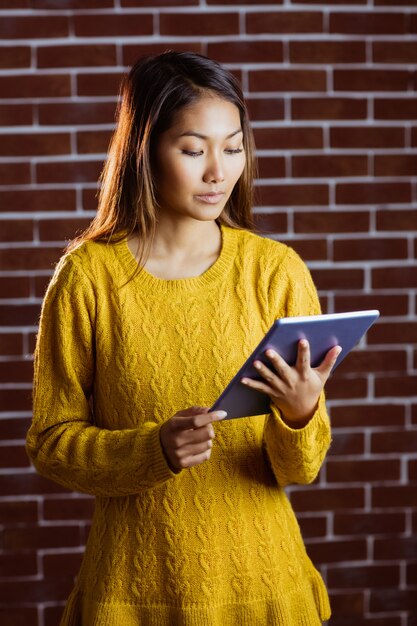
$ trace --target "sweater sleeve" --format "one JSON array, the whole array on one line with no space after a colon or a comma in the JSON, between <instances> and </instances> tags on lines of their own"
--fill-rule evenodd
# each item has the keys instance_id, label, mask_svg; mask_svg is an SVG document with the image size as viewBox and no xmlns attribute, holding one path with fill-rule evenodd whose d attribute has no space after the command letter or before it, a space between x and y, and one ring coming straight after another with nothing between
<instances>
[{"instance_id":1,"label":"sweater sleeve","mask_svg":"<svg viewBox=\"0 0 417 626\"><path fill-rule=\"evenodd\" d=\"M311 482L316 478L325 457L331 441L329 417L326 409L324 392L322 392L315 412L312 418L304 428L298 429L292 429L282 420L279 409L272 404L271 412L266 419L264 431L264 447L277 480L282 487L291 483L306 484ZM319 314L321 310L318 296L308 268L294 251L290 249L284 261L271 286L271 293L276 292L284 285L287 290L286 299L286 316L310 315Z\"/></svg>"},{"instance_id":2,"label":"sweater sleeve","mask_svg":"<svg viewBox=\"0 0 417 626\"><path fill-rule=\"evenodd\" d=\"M168 467L159 439L159 425L151 420L134 429L109 430L96 426L90 404L94 381L95 357L95 328L96 300L94 287L84 272L67 255L61 261L50 284L43 304L35 354L33 413L32 423L27 435L27 451L39 473L69 489L99 496L120 496L133 494L157 486L175 475Z\"/></svg>"}]
</instances>

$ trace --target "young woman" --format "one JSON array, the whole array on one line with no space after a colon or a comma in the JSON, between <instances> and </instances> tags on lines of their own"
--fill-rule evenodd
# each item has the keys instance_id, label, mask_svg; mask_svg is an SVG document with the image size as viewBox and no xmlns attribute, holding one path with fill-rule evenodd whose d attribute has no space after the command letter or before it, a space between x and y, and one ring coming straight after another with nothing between
<instances>
[{"instance_id":1,"label":"young woman","mask_svg":"<svg viewBox=\"0 0 417 626\"><path fill-rule=\"evenodd\" d=\"M253 143L241 89L233 76L211 60L195 54L170 52L137 62L124 83L118 121L103 174L98 214L89 229L74 243L58 264L44 301L35 359L34 419L26 442L37 471L68 488L97 496L94 517L79 577L67 604L61 624L67 626L313 626L330 617L328 599L323 582L307 556L296 519L282 487L290 483L308 483L316 477L331 439L322 390L340 348L332 348L319 368L311 369L308 344L300 342L297 364L291 368L277 354L269 354L270 367L258 364L262 382L241 381L269 395L271 409L269 415L222 421L224 413L208 409L277 317L319 313L319 302L308 269L290 247L252 233L251 190L253 171Z\"/></svg>"}]
</instances>

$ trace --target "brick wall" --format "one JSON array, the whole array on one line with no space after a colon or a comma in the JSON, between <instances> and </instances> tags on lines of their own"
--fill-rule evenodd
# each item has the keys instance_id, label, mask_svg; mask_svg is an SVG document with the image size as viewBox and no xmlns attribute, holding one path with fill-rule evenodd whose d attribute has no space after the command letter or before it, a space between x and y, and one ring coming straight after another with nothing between
<instances>
[{"instance_id":1,"label":"brick wall","mask_svg":"<svg viewBox=\"0 0 417 626\"><path fill-rule=\"evenodd\" d=\"M55 626L79 564L88 529L92 500L67 492L34 474L24 453L24 440L31 413L32 354L39 311L46 284L66 241L94 215L96 184L113 126L118 83L122 74L138 56L170 48L200 51L224 63L240 77L247 95L257 143L260 166L258 214L261 227L272 236L291 243L310 264L325 310L340 311L358 308L380 308L382 316L362 346L346 360L327 387L334 434L330 455L315 486L290 489L311 557L321 567L332 596L334 626L417 626L417 331L416 308L417 278L417 93L417 1L396 0L273 1L199 0L0 0L0 312L0 537L0 622L9 626Z\"/></svg>"}]
</instances>

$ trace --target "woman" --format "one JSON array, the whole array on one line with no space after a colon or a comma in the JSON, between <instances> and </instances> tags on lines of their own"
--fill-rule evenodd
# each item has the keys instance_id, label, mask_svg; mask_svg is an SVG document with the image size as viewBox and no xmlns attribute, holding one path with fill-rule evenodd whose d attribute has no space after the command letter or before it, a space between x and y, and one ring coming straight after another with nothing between
<instances>
[{"instance_id":1,"label":"woman","mask_svg":"<svg viewBox=\"0 0 417 626\"><path fill-rule=\"evenodd\" d=\"M35 359L34 419L26 442L37 471L70 489L96 495L94 519L78 580L67 604L61 624L67 626L231 626L316 625L329 617L328 597L322 581L306 554L296 520L282 487L291 482L308 483L316 477L330 442L330 433L322 389L340 350L333 347L317 370L310 368L308 344L300 343L297 364L291 368L277 355L270 355L270 368L259 364L262 382L242 381L271 396L270 415L223 421L224 413L208 409L277 317L319 313L319 302L308 269L291 248L251 232L251 189L253 173L253 143L241 90L233 76L211 60L197 54L171 52L139 61L131 70L123 88L118 122L104 171L97 218L60 261L44 300Z\"/></svg>"}]
</instances>

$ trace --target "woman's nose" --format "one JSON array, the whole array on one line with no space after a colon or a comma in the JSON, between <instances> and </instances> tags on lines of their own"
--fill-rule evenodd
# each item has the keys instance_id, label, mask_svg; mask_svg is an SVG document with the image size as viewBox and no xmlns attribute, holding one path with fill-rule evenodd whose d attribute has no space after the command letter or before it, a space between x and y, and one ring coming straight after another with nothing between
<instances>
[{"instance_id":1,"label":"woman's nose","mask_svg":"<svg viewBox=\"0 0 417 626\"><path fill-rule=\"evenodd\" d=\"M222 165L220 159L214 158L208 164L203 178L204 182L211 183L216 183L224 181L224 173Z\"/></svg>"}]
</instances>

